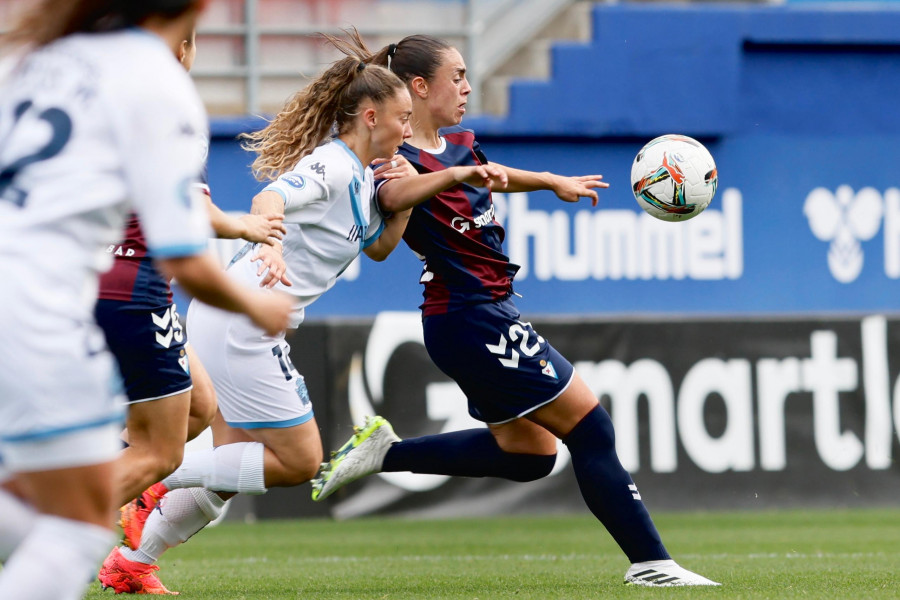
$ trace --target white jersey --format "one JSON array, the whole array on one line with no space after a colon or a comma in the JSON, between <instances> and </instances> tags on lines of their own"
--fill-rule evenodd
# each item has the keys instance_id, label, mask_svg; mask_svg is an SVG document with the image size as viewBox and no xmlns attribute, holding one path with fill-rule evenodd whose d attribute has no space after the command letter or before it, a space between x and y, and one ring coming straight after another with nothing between
<instances>
[{"instance_id":1,"label":"white jersey","mask_svg":"<svg viewBox=\"0 0 900 600\"><path fill-rule=\"evenodd\" d=\"M372 169L364 166L343 142L335 140L317 148L294 168L265 189L279 194L284 201L287 232L283 239L286 273L293 285L289 287L278 284L277 289L296 297L296 308L290 327L297 327L302 322L304 309L334 285L337 278L364 248L376 240L385 227L375 201ZM194 301L190 307L187 320L193 346L210 375L215 387L219 409L229 425L243 428L296 426L312 419L313 412L303 379L291 362L284 332L274 337L267 336L244 315L229 313ZM250 261L252 245L246 245L232 263L228 271L247 286L258 287L257 264Z\"/></svg>"},{"instance_id":2,"label":"white jersey","mask_svg":"<svg viewBox=\"0 0 900 600\"><path fill-rule=\"evenodd\" d=\"M10 58L0 68L0 305L0 455L11 469L53 468L111 459L117 452L116 434L123 411L113 388L113 358L103 347L103 339L92 320L99 272L109 269L113 258L105 249L122 238L125 215L132 210L138 213L151 251L160 258L198 254L206 246L210 227L204 198L191 192L202 170L202 160L197 150L197 136L207 130L203 107L188 75L163 40L138 28L111 33L68 36L30 53ZM45 455L35 452L35 444L83 430L89 432L108 425L110 433L83 451L76 449L84 440L72 439Z\"/></svg>"},{"instance_id":3,"label":"white jersey","mask_svg":"<svg viewBox=\"0 0 900 600\"><path fill-rule=\"evenodd\" d=\"M96 276L110 267L113 258L104 250L121 239L125 216L131 209L138 213L152 254L161 257L192 255L204 249L209 235L209 221L202 197L190 191L204 168L196 140L208 130L204 110L187 73L161 39L138 28L114 33L70 36L19 59L0 84L0 258L0 279L9 282L8 264L23 261L29 265L21 285L29 287L28 298L42 304L54 297L56 310L70 310L74 300L90 311L96 298Z\"/></svg>"},{"instance_id":4,"label":"white jersey","mask_svg":"<svg viewBox=\"0 0 900 600\"><path fill-rule=\"evenodd\" d=\"M293 170L282 175L264 190L279 193L285 203L285 224L287 231L283 241L283 255L286 265L286 274L293 284L289 287L278 284L276 288L297 298L296 310L290 327L297 327L303 319L303 309L333 286L337 278L359 254L361 250L375 241L384 229L383 218L374 199L374 178L371 168L363 166L353 152L341 140L334 140L319 147L302 159ZM230 269L245 282L258 283L257 264L249 262L249 247Z\"/></svg>"}]
</instances>

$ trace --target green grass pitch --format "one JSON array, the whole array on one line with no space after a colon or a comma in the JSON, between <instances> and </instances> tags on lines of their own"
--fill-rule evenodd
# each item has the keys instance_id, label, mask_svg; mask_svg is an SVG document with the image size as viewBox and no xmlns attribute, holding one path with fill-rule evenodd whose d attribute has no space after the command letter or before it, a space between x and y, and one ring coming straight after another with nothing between
<instances>
[{"instance_id":1,"label":"green grass pitch","mask_svg":"<svg viewBox=\"0 0 900 600\"><path fill-rule=\"evenodd\" d=\"M160 562L160 579L187 599L344 599L413 600L436 599L482 600L654 598L779 599L837 599L900 598L900 510L821 510L724 513L656 514L655 520L671 553L682 565L723 583L724 587L649 589L622 585L628 563L604 529L589 516L522 517L425 521L374 518L337 522L322 520L270 521L251 525L227 523L200 533L187 544L169 551ZM113 598L95 582L86 598Z\"/></svg>"}]
</instances>

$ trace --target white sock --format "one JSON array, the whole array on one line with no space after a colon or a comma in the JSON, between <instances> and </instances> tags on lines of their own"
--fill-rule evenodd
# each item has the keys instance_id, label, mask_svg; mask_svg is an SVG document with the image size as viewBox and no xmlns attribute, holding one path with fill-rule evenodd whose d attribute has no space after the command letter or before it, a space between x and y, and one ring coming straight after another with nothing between
<instances>
[{"instance_id":1,"label":"white sock","mask_svg":"<svg viewBox=\"0 0 900 600\"><path fill-rule=\"evenodd\" d=\"M203 487L213 491L234 492L258 495L267 492L264 482L264 445L256 442L243 442L220 446L210 450L187 453L180 467L161 482L170 490L184 488Z\"/></svg>"},{"instance_id":2,"label":"white sock","mask_svg":"<svg viewBox=\"0 0 900 600\"><path fill-rule=\"evenodd\" d=\"M79 600L95 577L100 564L115 543L117 536L113 531L93 524L42 514L35 518L34 527L12 555L0 573L0 598L39 600Z\"/></svg>"},{"instance_id":3,"label":"white sock","mask_svg":"<svg viewBox=\"0 0 900 600\"><path fill-rule=\"evenodd\" d=\"M152 511L145 524L139 549L135 551L120 547L120 551L126 559L146 564L154 564L165 551L186 541L222 513L226 502L215 493L202 488L175 489L166 494L160 503L159 510Z\"/></svg>"},{"instance_id":4,"label":"white sock","mask_svg":"<svg viewBox=\"0 0 900 600\"><path fill-rule=\"evenodd\" d=\"M26 537L33 527L37 514L32 508L4 489L0 488L0 563L5 562L11 555L15 549Z\"/></svg>"}]
</instances>

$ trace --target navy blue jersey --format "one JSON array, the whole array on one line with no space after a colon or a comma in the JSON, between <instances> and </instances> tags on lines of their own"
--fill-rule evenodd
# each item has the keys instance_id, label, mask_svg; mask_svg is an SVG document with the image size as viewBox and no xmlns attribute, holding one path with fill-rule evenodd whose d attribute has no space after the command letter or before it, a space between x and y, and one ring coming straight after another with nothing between
<instances>
[{"instance_id":1,"label":"navy blue jersey","mask_svg":"<svg viewBox=\"0 0 900 600\"><path fill-rule=\"evenodd\" d=\"M408 246L426 261L421 280L425 287L422 309L425 316L445 313L473 304L496 301L508 297L512 290L512 281L519 267L511 263L501 248L506 233L494 217L494 207L489 189L458 184L414 207L403 237ZM404 143L398 151L421 173L434 172L454 166L469 166L487 163L471 131L457 126L440 130L443 141L441 148L431 151L421 150Z\"/></svg>"}]
</instances>

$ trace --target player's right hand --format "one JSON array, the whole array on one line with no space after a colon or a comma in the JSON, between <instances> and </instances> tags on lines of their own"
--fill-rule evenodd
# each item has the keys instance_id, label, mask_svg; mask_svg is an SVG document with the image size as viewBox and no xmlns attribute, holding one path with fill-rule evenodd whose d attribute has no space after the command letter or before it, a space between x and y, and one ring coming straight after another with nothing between
<instances>
[{"instance_id":1,"label":"player's right hand","mask_svg":"<svg viewBox=\"0 0 900 600\"><path fill-rule=\"evenodd\" d=\"M279 292L255 292L247 314L253 322L270 336L275 336L287 328L294 303L293 299L286 294Z\"/></svg>"},{"instance_id":2,"label":"player's right hand","mask_svg":"<svg viewBox=\"0 0 900 600\"><path fill-rule=\"evenodd\" d=\"M248 241L272 245L283 239L286 229L283 223L284 214L270 213L268 214L252 214L242 215L239 219L243 227L243 231L240 237Z\"/></svg>"},{"instance_id":3,"label":"player's right hand","mask_svg":"<svg viewBox=\"0 0 900 600\"><path fill-rule=\"evenodd\" d=\"M460 170L455 176L458 182L468 184L477 187L484 187L491 189L494 187L505 188L508 184L508 177L506 171L503 169L491 164L485 164L466 167L453 167Z\"/></svg>"},{"instance_id":4,"label":"player's right hand","mask_svg":"<svg viewBox=\"0 0 900 600\"><path fill-rule=\"evenodd\" d=\"M259 286L265 288L273 288L279 281L286 286L291 286L292 282L288 278L286 274L286 265L282 253L283 249L281 243L276 243L270 246L263 245L258 247L257 254L249 259L253 262L259 262L257 276L262 276Z\"/></svg>"},{"instance_id":5,"label":"player's right hand","mask_svg":"<svg viewBox=\"0 0 900 600\"><path fill-rule=\"evenodd\" d=\"M596 190L600 188L608 188L609 184L602 181L602 175L589 175L585 176L554 176L554 182L552 188L558 197L564 201L574 203L579 201L583 197L590 198L592 202L592 206L597 206L599 198Z\"/></svg>"}]
</instances>

